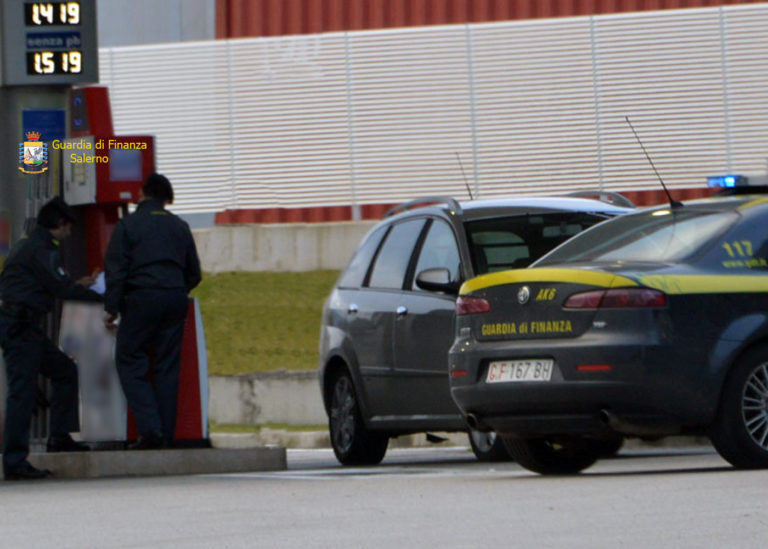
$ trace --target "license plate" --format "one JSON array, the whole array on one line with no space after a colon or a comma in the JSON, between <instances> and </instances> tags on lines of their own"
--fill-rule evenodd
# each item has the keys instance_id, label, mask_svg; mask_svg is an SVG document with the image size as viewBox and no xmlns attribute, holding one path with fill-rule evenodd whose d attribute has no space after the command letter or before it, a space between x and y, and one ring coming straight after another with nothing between
<instances>
[{"instance_id":1,"label":"license plate","mask_svg":"<svg viewBox=\"0 0 768 549\"><path fill-rule=\"evenodd\" d=\"M490 383L503 382L526 382L549 381L551 378L554 360L550 359L526 359L522 360L502 361L491 362L487 373L486 382Z\"/></svg>"}]
</instances>

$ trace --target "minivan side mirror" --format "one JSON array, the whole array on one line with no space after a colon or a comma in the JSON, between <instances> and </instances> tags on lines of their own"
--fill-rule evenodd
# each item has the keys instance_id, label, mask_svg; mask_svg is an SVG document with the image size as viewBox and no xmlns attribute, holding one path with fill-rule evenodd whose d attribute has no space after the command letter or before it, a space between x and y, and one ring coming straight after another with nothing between
<instances>
[{"instance_id":1,"label":"minivan side mirror","mask_svg":"<svg viewBox=\"0 0 768 549\"><path fill-rule=\"evenodd\" d=\"M451 281L451 276L449 268L432 268L424 270L418 273L416 277L416 285L421 289L429 291L436 291L451 294L457 294L461 285L461 281Z\"/></svg>"}]
</instances>

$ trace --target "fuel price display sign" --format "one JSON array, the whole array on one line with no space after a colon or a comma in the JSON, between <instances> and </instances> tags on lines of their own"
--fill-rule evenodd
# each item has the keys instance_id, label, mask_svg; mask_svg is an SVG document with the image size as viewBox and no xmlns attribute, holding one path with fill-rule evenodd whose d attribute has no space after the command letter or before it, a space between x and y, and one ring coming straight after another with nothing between
<instances>
[{"instance_id":1,"label":"fuel price display sign","mask_svg":"<svg viewBox=\"0 0 768 549\"><path fill-rule=\"evenodd\" d=\"M79 84L98 82L98 54L96 28L95 0L78 0L46 2L23 0L2 0L2 22L3 38L2 69L4 85L36 85Z\"/></svg>"}]
</instances>

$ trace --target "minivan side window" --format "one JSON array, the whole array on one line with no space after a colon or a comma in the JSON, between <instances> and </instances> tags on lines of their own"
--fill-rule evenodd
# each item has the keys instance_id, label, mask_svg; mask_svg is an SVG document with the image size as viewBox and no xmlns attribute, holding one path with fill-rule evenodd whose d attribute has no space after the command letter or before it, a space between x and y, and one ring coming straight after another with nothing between
<instances>
[{"instance_id":1,"label":"minivan side window","mask_svg":"<svg viewBox=\"0 0 768 549\"><path fill-rule=\"evenodd\" d=\"M425 219L414 219L395 224L390 231L376 258L368 286L373 288L402 289L406 273L414 247L424 226Z\"/></svg>"},{"instance_id":2,"label":"minivan side window","mask_svg":"<svg viewBox=\"0 0 768 549\"><path fill-rule=\"evenodd\" d=\"M344 272L341 276L337 285L338 287L355 288L362 286L371 261L382 239L386 233L388 226L385 225L378 228L362 243L353 256Z\"/></svg>"},{"instance_id":3,"label":"minivan side window","mask_svg":"<svg viewBox=\"0 0 768 549\"><path fill-rule=\"evenodd\" d=\"M460 256L457 243L451 227L444 221L436 219L430 227L421 249L415 272L412 289L418 291L425 291L416 286L415 277L423 270L434 268L447 268L450 272L452 282L459 279Z\"/></svg>"}]
</instances>

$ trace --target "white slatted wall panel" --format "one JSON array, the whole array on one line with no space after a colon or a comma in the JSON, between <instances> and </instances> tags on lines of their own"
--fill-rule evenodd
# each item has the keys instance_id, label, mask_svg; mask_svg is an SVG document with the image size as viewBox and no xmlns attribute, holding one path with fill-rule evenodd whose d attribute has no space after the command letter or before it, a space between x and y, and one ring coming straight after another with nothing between
<instances>
[{"instance_id":1,"label":"white slatted wall panel","mask_svg":"<svg viewBox=\"0 0 768 549\"><path fill-rule=\"evenodd\" d=\"M765 173L768 168L768 33L768 9L764 6L747 6L738 9L724 10L724 20L727 54L725 66L727 77L727 106L726 113L730 131L731 171L746 173Z\"/></svg>"},{"instance_id":2,"label":"white slatted wall panel","mask_svg":"<svg viewBox=\"0 0 768 549\"><path fill-rule=\"evenodd\" d=\"M400 29L398 30L350 33L351 96L357 196L362 203L387 203L436 193L466 196L465 186L456 154L466 162L471 159L471 124L465 29L461 26Z\"/></svg>"},{"instance_id":3,"label":"white slatted wall panel","mask_svg":"<svg viewBox=\"0 0 768 549\"><path fill-rule=\"evenodd\" d=\"M102 85L109 85L117 133L147 133L156 135L158 168L169 176L177 188L177 211L196 212L240 208L295 207L396 202L433 193L466 197L465 183L455 155L459 154L469 182L483 197L524 193L556 193L579 188L636 189L657 188L657 182L623 117L629 115L666 182L672 186L701 186L704 176L725 171L764 172L768 153L768 4L500 23L418 28L101 49L100 56Z\"/></svg>"},{"instance_id":4,"label":"white slatted wall panel","mask_svg":"<svg viewBox=\"0 0 768 549\"><path fill-rule=\"evenodd\" d=\"M350 155L348 141L347 101L344 34L327 34L286 38L231 41L233 126L234 130L234 175L236 183L232 208L244 208L290 206L313 206L327 204L348 204L350 200Z\"/></svg>"},{"instance_id":5,"label":"white slatted wall panel","mask_svg":"<svg viewBox=\"0 0 768 549\"><path fill-rule=\"evenodd\" d=\"M507 195L511 193L554 193L582 186L596 189L598 182L595 100L589 27L589 18L581 17L474 26L472 30L477 117L479 180L482 196Z\"/></svg>"},{"instance_id":6,"label":"white slatted wall panel","mask_svg":"<svg viewBox=\"0 0 768 549\"><path fill-rule=\"evenodd\" d=\"M705 176L723 171L726 165L726 129L723 116L723 81L718 9L693 10L689 9L669 12L648 12L626 16L608 16L595 19L598 100L601 123L599 127L602 150L604 182L607 188L618 189L658 188L658 181L624 118L629 116L655 164L668 186L703 186Z\"/></svg>"}]
</instances>

